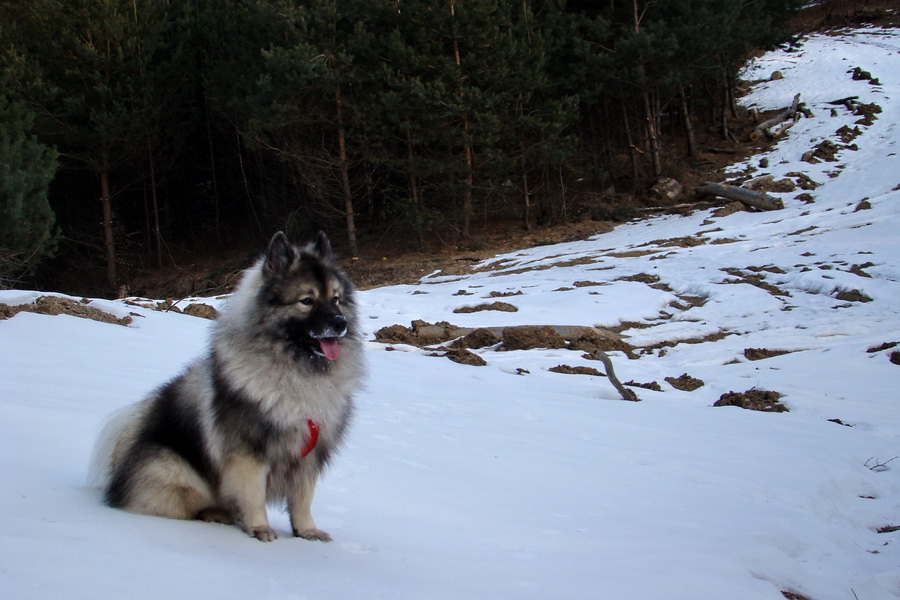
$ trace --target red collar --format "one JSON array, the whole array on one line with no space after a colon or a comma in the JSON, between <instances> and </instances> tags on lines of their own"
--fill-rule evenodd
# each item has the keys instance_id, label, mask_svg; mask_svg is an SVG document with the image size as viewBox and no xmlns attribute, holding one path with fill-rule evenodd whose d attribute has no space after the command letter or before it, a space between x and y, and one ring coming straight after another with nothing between
<instances>
[{"instance_id":1,"label":"red collar","mask_svg":"<svg viewBox=\"0 0 900 600\"><path fill-rule=\"evenodd\" d=\"M307 456L315 447L318 440L320 427L319 424L311 419L308 419L307 423L309 432L309 436L306 442L302 447L300 453L300 457L303 458Z\"/></svg>"}]
</instances>

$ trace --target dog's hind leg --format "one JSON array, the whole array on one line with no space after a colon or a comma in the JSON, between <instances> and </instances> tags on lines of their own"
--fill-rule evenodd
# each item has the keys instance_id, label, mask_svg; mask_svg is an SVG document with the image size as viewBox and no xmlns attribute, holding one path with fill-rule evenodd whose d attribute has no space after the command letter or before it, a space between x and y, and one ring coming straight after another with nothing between
<instances>
[{"instance_id":1,"label":"dog's hind leg","mask_svg":"<svg viewBox=\"0 0 900 600\"><path fill-rule=\"evenodd\" d=\"M309 472L298 478L288 498L288 507L294 536L310 540L329 542L333 538L326 532L318 529L312 516L311 509L317 478L317 473Z\"/></svg>"},{"instance_id":2,"label":"dog's hind leg","mask_svg":"<svg viewBox=\"0 0 900 600\"><path fill-rule=\"evenodd\" d=\"M168 450L159 450L141 462L129 474L126 485L127 490L122 508L131 512L177 519L189 520L197 518L204 511L214 508L216 504L215 495L209 485L183 458Z\"/></svg>"}]
</instances>

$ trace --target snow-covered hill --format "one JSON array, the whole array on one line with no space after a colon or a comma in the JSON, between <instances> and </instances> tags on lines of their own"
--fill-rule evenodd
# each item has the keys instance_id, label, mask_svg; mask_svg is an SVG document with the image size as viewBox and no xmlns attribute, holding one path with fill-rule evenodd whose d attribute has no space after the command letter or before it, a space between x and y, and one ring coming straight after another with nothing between
<instances>
[{"instance_id":1,"label":"snow-covered hill","mask_svg":"<svg viewBox=\"0 0 900 600\"><path fill-rule=\"evenodd\" d=\"M552 373L554 365L603 367L574 350L473 350L488 364L468 367L411 346L368 343L370 375L347 446L324 478L313 506L318 523L336 537L331 545L291 539L286 515L271 509L280 540L263 545L232 527L137 516L107 508L86 481L91 445L107 413L144 395L205 349L208 320L97 299L90 306L121 316L133 314L130 326L24 312L0 322L0 589L4 598L591 598L775 600L785 591L815 600L900 598L900 503L900 447L900 366L891 361L900 328L900 30L867 29L806 39L799 51L770 53L746 68L748 81L782 70L784 78L755 85L744 103L766 109L786 108L798 91L815 116L798 122L772 150L732 169L736 178L749 172L818 185L782 194L785 210L716 216L712 210L625 225L587 241L531 249L487 260L463 278L432 274L416 285L387 287L359 294L368 331L419 319L468 327L551 324L620 327L636 358L610 352L621 380L657 384L661 391L635 387L640 403L623 402L606 377ZM777 391L789 412L762 412L713 405L725 392ZM882 109L864 125L853 111L827 102L851 96ZM455 313L456 308L494 302L493 291L518 310ZM834 159L811 164L799 159L827 139ZM686 374L704 383L695 391L681 391L665 380ZM27 304L40 294L0 291L0 303ZM857 66L879 81L852 77Z\"/></svg>"}]
</instances>

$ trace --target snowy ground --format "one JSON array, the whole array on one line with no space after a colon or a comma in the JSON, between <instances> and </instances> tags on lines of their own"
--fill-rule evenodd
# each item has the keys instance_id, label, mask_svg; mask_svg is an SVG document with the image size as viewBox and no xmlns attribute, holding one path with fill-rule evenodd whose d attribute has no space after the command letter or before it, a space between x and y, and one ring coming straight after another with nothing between
<instances>
[{"instance_id":1,"label":"snowy ground","mask_svg":"<svg viewBox=\"0 0 900 600\"><path fill-rule=\"evenodd\" d=\"M537 248L487 260L466 277L427 276L419 285L387 287L360 293L363 318L370 333L385 325L445 320L461 326L637 324L622 333L642 351L635 361L611 352L622 381L659 382L662 392L636 388L642 402L623 402L606 378L548 372L557 364L603 367L571 350L477 351L488 366L464 366L411 347L368 343L370 375L347 446L320 485L314 509L318 523L336 538L330 545L291 539L286 514L270 509L280 540L263 545L232 527L137 516L106 508L85 481L92 443L107 413L142 396L204 350L208 320L98 300L91 305L119 315L136 314L130 327L71 317L22 313L0 323L0 511L0 587L3 598L496 598L779 599L784 590L815 600L900 598L900 532L879 533L877 529L900 524L900 459L875 469L900 454L900 367L888 359L899 347L870 351L900 337L900 30L866 30L809 38L798 52L773 52L747 68L747 79L761 79L780 69L785 79L756 85L744 102L766 109L783 108L800 92L816 117L802 120L767 155L769 168L758 168L759 158L734 167L735 176L753 165L758 175L802 172L818 184L810 204L787 192L784 211L713 216L712 210L630 224L587 241ZM832 162L800 163L800 156L827 138L843 146L835 131L860 119L841 106L832 117L827 101L855 95L884 109ZM766 413L712 405L723 393L753 388L778 391L790 412ZM519 311L453 314L459 306L480 304L492 292L523 292L503 299ZM694 392L679 391L664 381L686 373L706 383ZM743 353L748 347L792 352L752 362ZM38 293L0 291L0 303L32 302ZM858 65L880 81L853 80L849 71Z\"/></svg>"}]
</instances>

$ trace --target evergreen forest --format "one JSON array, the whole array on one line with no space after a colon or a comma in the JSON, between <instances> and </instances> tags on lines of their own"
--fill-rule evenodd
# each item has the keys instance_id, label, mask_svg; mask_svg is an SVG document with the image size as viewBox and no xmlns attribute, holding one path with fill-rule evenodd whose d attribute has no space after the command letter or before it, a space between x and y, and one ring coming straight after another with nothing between
<instances>
[{"instance_id":1,"label":"evergreen forest","mask_svg":"<svg viewBox=\"0 0 900 600\"><path fill-rule=\"evenodd\" d=\"M577 198L621 191L638 194L698 153L698 131L729 137L738 69L750 51L785 42L787 22L802 0L2 0L0 12L0 280L5 285L38 281L47 267L101 272L108 293L114 294L133 269L165 267L179 250L223 247L264 239L279 228L298 241L324 228L348 257L358 255L360 240L381 231L419 245L439 240L458 243L494 222L515 219L528 229L571 219Z\"/></svg>"}]
</instances>

